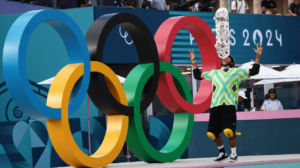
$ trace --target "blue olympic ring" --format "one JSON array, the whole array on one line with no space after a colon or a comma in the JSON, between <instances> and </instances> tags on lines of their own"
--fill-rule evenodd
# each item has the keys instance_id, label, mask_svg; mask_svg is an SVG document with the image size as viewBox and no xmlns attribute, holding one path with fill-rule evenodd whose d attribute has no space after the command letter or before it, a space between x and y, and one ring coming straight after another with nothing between
<instances>
[{"instance_id":1,"label":"blue olympic ring","mask_svg":"<svg viewBox=\"0 0 300 168\"><path fill-rule=\"evenodd\" d=\"M13 23L8 33L4 44L3 57L3 70L6 83L10 93L13 99L23 112L27 115L36 119L61 119L61 109L57 108L51 108L42 103L35 94L31 88L27 74L26 67L26 52L29 39L36 27L42 23L46 23L56 30L62 39L67 51L69 64L82 63L84 64L84 74L82 78L74 88L71 96L72 98L69 107L69 115L73 114L78 109L85 97L89 86L90 76L90 60L89 53L85 39L79 27L71 17L61 11L50 9L51 10L34 11L23 14Z\"/></svg>"}]
</instances>

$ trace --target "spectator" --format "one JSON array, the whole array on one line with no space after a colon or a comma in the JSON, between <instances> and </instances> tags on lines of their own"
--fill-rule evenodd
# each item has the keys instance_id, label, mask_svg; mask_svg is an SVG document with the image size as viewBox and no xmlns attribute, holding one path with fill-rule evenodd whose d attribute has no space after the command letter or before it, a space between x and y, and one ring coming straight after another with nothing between
<instances>
[{"instance_id":1,"label":"spectator","mask_svg":"<svg viewBox=\"0 0 300 168\"><path fill-rule=\"evenodd\" d=\"M275 14L277 13L277 9L276 2L272 0L264 0L261 2L261 6L262 8L263 14Z\"/></svg>"},{"instance_id":2,"label":"spectator","mask_svg":"<svg viewBox=\"0 0 300 168\"><path fill-rule=\"evenodd\" d=\"M294 15L292 16L296 16L300 14L300 7L299 2L300 0L295 0L293 4L292 2L289 7L289 11L288 9L289 14Z\"/></svg>"},{"instance_id":3,"label":"spectator","mask_svg":"<svg viewBox=\"0 0 300 168\"><path fill-rule=\"evenodd\" d=\"M264 102L262 106L262 110L265 111L279 110L283 110L283 107L280 101L278 100L277 99L276 94L276 90L274 89L270 89L269 92L270 99L265 101Z\"/></svg>"},{"instance_id":4,"label":"spectator","mask_svg":"<svg viewBox=\"0 0 300 168\"><path fill-rule=\"evenodd\" d=\"M256 104L257 96L256 92L254 92L253 96L254 104Z\"/></svg>"},{"instance_id":5,"label":"spectator","mask_svg":"<svg viewBox=\"0 0 300 168\"><path fill-rule=\"evenodd\" d=\"M92 0L77 0L77 7L85 7L92 6Z\"/></svg>"},{"instance_id":6,"label":"spectator","mask_svg":"<svg viewBox=\"0 0 300 168\"><path fill-rule=\"evenodd\" d=\"M265 101L270 99L270 98L269 94L266 94L264 98L265 100ZM260 111L264 111L262 109L262 104L260 107Z\"/></svg>"},{"instance_id":7,"label":"spectator","mask_svg":"<svg viewBox=\"0 0 300 168\"><path fill-rule=\"evenodd\" d=\"M143 8L147 8L148 7L150 9L163 10L167 10L167 6L165 0L144 0L142 6ZM151 5L151 8L148 6Z\"/></svg>"},{"instance_id":8,"label":"spectator","mask_svg":"<svg viewBox=\"0 0 300 168\"><path fill-rule=\"evenodd\" d=\"M232 13L237 13L242 14L249 13L249 8L247 0L233 0L232 3L231 7Z\"/></svg>"},{"instance_id":9,"label":"spectator","mask_svg":"<svg viewBox=\"0 0 300 168\"><path fill-rule=\"evenodd\" d=\"M150 0L142 0L142 8L148 9L152 9L151 2Z\"/></svg>"},{"instance_id":10,"label":"spectator","mask_svg":"<svg viewBox=\"0 0 300 168\"><path fill-rule=\"evenodd\" d=\"M127 0L115 0L114 3L115 7L124 7L134 9L134 7L133 6L129 6Z\"/></svg>"},{"instance_id":11,"label":"spectator","mask_svg":"<svg viewBox=\"0 0 300 168\"><path fill-rule=\"evenodd\" d=\"M212 10L216 5L216 4L215 0L199 0L199 5L198 3L199 9L199 11L202 12L212 12Z\"/></svg>"},{"instance_id":12,"label":"spectator","mask_svg":"<svg viewBox=\"0 0 300 168\"><path fill-rule=\"evenodd\" d=\"M238 105L237 110L238 111L246 111L244 107L243 106L243 102L246 98L247 100L247 98L244 91L239 91Z\"/></svg>"},{"instance_id":13,"label":"spectator","mask_svg":"<svg viewBox=\"0 0 300 168\"><path fill-rule=\"evenodd\" d=\"M190 0L181 0L181 3L179 7L181 11L192 11L194 6L191 6L190 2L193 2ZM198 8L198 5L197 6Z\"/></svg>"},{"instance_id":14,"label":"spectator","mask_svg":"<svg viewBox=\"0 0 300 168\"><path fill-rule=\"evenodd\" d=\"M129 6L135 7L136 5L136 0L129 0L128 4L129 2L130 5Z\"/></svg>"}]
</instances>

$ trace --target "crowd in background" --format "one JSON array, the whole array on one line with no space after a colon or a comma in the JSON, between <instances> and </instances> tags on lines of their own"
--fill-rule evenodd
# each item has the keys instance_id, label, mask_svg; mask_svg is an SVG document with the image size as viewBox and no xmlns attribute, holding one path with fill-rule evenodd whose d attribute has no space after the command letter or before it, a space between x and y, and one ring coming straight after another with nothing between
<instances>
[{"instance_id":1,"label":"crowd in background","mask_svg":"<svg viewBox=\"0 0 300 168\"><path fill-rule=\"evenodd\" d=\"M237 13L242 14L253 13L285 15L296 16L300 14L300 0L294 0L294 2L290 3L292 1L282 0L284 1L268 0L25 0L15 0L13 1L24 3L29 3L33 5L37 5L51 7L55 9L63 9L80 7L99 6L109 6L129 8L133 9L137 8L141 8L155 10L168 10L183 11L206 12L215 12L218 8L223 7L228 7L228 11L232 13ZM281 11L282 7L284 9ZM276 6L279 5L279 8ZM256 1L260 1L260 3Z\"/></svg>"},{"instance_id":2,"label":"crowd in background","mask_svg":"<svg viewBox=\"0 0 300 168\"><path fill-rule=\"evenodd\" d=\"M246 95L244 91L239 91L239 95L238 102L237 110L238 112L249 111L269 111L280 110L284 110L283 106L280 100L278 100L276 91L273 87L272 89L269 89L268 94L265 95L263 103L261 105L257 100L257 95L254 91L253 97L253 101L254 103L252 108L251 106L248 110L247 107L245 105L245 100L249 99Z\"/></svg>"},{"instance_id":3,"label":"crowd in background","mask_svg":"<svg viewBox=\"0 0 300 168\"><path fill-rule=\"evenodd\" d=\"M145 9L160 10L172 10L191 11L208 12L212 12L212 9L216 7L216 0L179 0L175 3L169 3L168 6L166 0L142 0L141 7ZM233 13L245 14L249 13L250 8L247 0L231 0L230 12ZM283 15L277 11L277 3L273 0L261 0L261 14L272 14ZM137 0L114 0L114 7L122 7L134 9L137 5ZM288 15L296 16L300 14L300 3L299 5L300 0L294 0L294 2L289 4L287 16ZM92 4L91 0L77 0L77 7L84 7L91 6Z\"/></svg>"}]
</instances>

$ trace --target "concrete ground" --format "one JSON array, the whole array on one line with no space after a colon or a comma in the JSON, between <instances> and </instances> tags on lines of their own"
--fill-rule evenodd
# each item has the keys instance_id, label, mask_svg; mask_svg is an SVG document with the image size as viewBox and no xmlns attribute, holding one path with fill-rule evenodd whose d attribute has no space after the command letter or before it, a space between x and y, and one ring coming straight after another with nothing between
<instances>
[{"instance_id":1,"label":"concrete ground","mask_svg":"<svg viewBox=\"0 0 300 168\"><path fill-rule=\"evenodd\" d=\"M142 168L140 167L147 168L198 168L225 167L238 166L255 165L270 164L287 163L296 162L300 162L300 154L292 154L290 155L263 155L247 156L243 156L239 157L238 162L234 162L234 163L226 161L219 163L215 163L213 160L216 158L208 158L186 159L180 159L175 161L171 163L151 163L151 164L143 162L139 162L117 163L113 163L105 167L108 168Z\"/></svg>"}]
</instances>

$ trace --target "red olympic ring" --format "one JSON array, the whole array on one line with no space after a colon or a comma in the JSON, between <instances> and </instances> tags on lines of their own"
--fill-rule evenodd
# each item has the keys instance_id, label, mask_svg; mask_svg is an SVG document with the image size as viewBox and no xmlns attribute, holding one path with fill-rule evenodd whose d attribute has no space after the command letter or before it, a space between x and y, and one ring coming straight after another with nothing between
<instances>
[{"instance_id":1,"label":"red olympic ring","mask_svg":"<svg viewBox=\"0 0 300 168\"><path fill-rule=\"evenodd\" d=\"M221 60L218 56L214 45L216 41L215 37L209 26L203 20L198 17L194 16L186 16L182 17L174 17L167 20L160 26L156 33L154 37L158 51L160 61L170 62L172 46L176 36L181 29L184 28L190 32L193 36L197 44L200 51L203 66L202 70L205 72L214 69L219 69L221 64ZM189 112L195 114L202 113L210 107L212 92L212 87L211 82L201 81L201 83L197 94L193 100L193 104L189 103L182 98L178 92L174 83L172 75L165 72L160 74L160 79L157 91L157 94L161 101L166 107L166 108L175 113L184 112Z\"/></svg>"}]
</instances>

